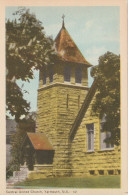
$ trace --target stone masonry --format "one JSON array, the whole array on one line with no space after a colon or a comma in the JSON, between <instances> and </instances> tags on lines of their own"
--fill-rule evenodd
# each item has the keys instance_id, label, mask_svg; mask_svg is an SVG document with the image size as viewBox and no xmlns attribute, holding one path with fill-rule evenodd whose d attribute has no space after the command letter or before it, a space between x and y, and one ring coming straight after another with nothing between
<instances>
[{"instance_id":1,"label":"stone masonry","mask_svg":"<svg viewBox=\"0 0 128 195\"><path fill-rule=\"evenodd\" d=\"M38 109L37 128L37 132L41 132L47 135L53 145L53 147L55 150L54 160L53 165L54 175L60 176L61 175L65 176L71 174L71 166L69 158L70 155L69 144L68 140L71 127L83 102L88 91L87 84L87 71L83 66L83 75L86 77L83 77L83 81L82 85L76 85L74 81L74 75L75 69L71 63L70 66L72 66L71 82L70 84L66 83L64 83L63 70L64 72L64 65L56 65L57 69L57 73L54 74L54 78L53 80L54 82L50 85L47 80L48 85L44 86L42 84L42 79L40 76L40 85L38 93Z\"/></svg>"},{"instance_id":2,"label":"stone masonry","mask_svg":"<svg viewBox=\"0 0 128 195\"><path fill-rule=\"evenodd\" d=\"M92 107L91 103L85 114L77 130L77 132L71 144L71 152L72 150L71 156L72 172L72 176L79 176L81 172L82 177L83 176L90 175L105 175L120 174L121 165L120 160L120 146L114 146L114 148L107 149L101 150L100 145L100 120L96 116L92 114L91 109L91 105ZM94 135L94 151L92 152L88 152L87 149L87 133L86 124L88 124L89 123L94 123L95 130Z\"/></svg>"}]
</instances>

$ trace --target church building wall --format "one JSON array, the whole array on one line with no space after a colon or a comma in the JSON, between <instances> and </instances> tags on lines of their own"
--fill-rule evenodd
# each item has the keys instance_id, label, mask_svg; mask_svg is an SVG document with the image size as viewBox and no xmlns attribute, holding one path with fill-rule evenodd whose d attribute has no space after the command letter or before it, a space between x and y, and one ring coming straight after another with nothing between
<instances>
[{"instance_id":1,"label":"church building wall","mask_svg":"<svg viewBox=\"0 0 128 195\"><path fill-rule=\"evenodd\" d=\"M53 171L55 175L69 175L70 169L70 164L69 159L70 153L69 144L68 140L70 131L75 119L88 91L87 84L87 68L83 68L84 75L82 78L82 83L79 85L75 84L75 69L76 65L71 64L71 79L68 83L64 81L64 67L63 63L60 65L53 66L54 70L53 82L51 83L48 82L48 75L46 80L46 84L44 86L42 79L43 73L40 74L40 78L38 94L38 107L37 124L37 128L36 132L42 132L48 137L52 144L54 148L55 152L53 162Z\"/></svg>"},{"instance_id":2,"label":"church building wall","mask_svg":"<svg viewBox=\"0 0 128 195\"><path fill-rule=\"evenodd\" d=\"M71 144L71 159L70 157L71 162L72 172L72 176L77 176L96 175L105 175L120 174L120 147L118 146L114 146L114 148L107 148L103 150L101 149L100 140L100 122L99 118L93 115L92 114L92 110L91 108L92 106L91 103L87 111L82 120L80 125L77 130L77 132ZM86 125L92 123L94 123L94 151L88 151L87 146L88 142L87 137L87 130Z\"/></svg>"},{"instance_id":3,"label":"church building wall","mask_svg":"<svg viewBox=\"0 0 128 195\"><path fill-rule=\"evenodd\" d=\"M70 168L70 159L69 161L70 154L69 141L68 143L70 130L73 124L81 105L82 105L84 99L86 94L87 94L87 89L85 92L85 89L81 89L81 87L74 88L73 86L66 86L60 85L59 87L58 85L58 89L57 114L57 147L55 153L55 159L57 170L57 174L61 174L65 175L65 171L66 172L68 173ZM80 96L80 103L78 103L79 98Z\"/></svg>"}]
</instances>

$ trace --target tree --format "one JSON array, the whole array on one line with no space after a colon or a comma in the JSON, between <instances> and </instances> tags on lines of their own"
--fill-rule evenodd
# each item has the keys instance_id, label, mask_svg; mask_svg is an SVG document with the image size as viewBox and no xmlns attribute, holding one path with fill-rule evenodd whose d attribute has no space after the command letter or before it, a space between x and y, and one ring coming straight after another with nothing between
<instances>
[{"instance_id":1,"label":"tree","mask_svg":"<svg viewBox=\"0 0 128 195\"><path fill-rule=\"evenodd\" d=\"M30 107L29 103L23 98L23 91L18 86L16 81L20 79L23 81L30 81L30 79L33 79L33 71L38 70L42 68L42 66L46 66L53 63L54 64L57 58L54 48L54 43L52 39L45 36L44 29L41 22L38 20L34 14L31 14L29 10L24 8L20 8L15 14L18 20L7 20L6 25L6 66L7 70L6 83L6 104L7 110L13 117L14 115L16 120L19 120L20 116L24 114L27 114Z\"/></svg>"},{"instance_id":2,"label":"tree","mask_svg":"<svg viewBox=\"0 0 128 195\"><path fill-rule=\"evenodd\" d=\"M21 148L27 132L35 132L36 124L36 119L34 115L34 113L27 115L26 118L23 119L19 121L17 125L17 129L15 134L12 134L11 139L11 156L12 158L10 163L8 167L7 168L7 175L10 174L12 174L14 170L15 171L19 170L20 166L20 163L21 165L23 159L22 158L22 152Z\"/></svg>"},{"instance_id":3,"label":"tree","mask_svg":"<svg viewBox=\"0 0 128 195\"><path fill-rule=\"evenodd\" d=\"M111 133L111 138L107 139L106 142L109 142L113 144L119 145L120 143L120 56L114 54L110 52L107 52L99 58L99 64L92 69L91 74L97 81L97 88L96 97L93 104L93 112L98 113L101 119L102 119L104 115L106 117L106 121L103 126L103 131L110 131Z\"/></svg>"}]
</instances>

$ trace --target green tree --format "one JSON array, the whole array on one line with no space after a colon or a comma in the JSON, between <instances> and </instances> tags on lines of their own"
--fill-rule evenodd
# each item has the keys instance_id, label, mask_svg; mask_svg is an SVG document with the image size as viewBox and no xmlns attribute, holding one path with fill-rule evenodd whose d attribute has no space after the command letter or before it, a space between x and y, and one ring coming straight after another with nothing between
<instances>
[{"instance_id":1,"label":"green tree","mask_svg":"<svg viewBox=\"0 0 128 195\"><path fill-rule=\"evenodd\" d=\"M21 148L27 132L35 132L36 124L36 119L34 115L34 113L27 115L27 117L21 120L17 123L17 128L16 133L11 136L11 156L12 158L10 163L7 169L7 176L10 170L11 173L11 175L13 171L15 171L19 170L20 166L20 163L21 165L23 159L22 158L22 152Z\"/></svg>"},{"instance_id":2,"label":"green tree","mask_svg":"<svg viewBox=\"0 0 128 195\"><path fill-rule=\"evenodd\" d=\"M21 115L28 113L30 106L28 102L23 98L23 92L21 88L17 84L17 80L21 79L23 81L30 81L30 79L33 79L33 71L38 70L42 68L42 66L46 66L49 64L54 64L57 58L54 48L54 42L50 37L46 37L42 23L38 20L34 14L31 14L29 10L24 8L20 8L17 12L13 13L15 14L17 19L11 21L7 19L6 26L6 67L7 71L6 78L6 107L8 112L18 120Z\"/></svg>"},{"instance_id":3,"label":"green tree","mask_svg":"<svg viewBox=\"0 0 128 195\"><path fill-rule=\"evenodd\" d=\"M100 117L102 120L103 116L106 116L106 121L103 126L103 131L110 131L111 133L111 138L107 139L106 142L115 143L113 144L119 145L120 143L120 56L114 54L110 52L107 52L99 58L99 64L93 68L92 69L91 74L97 81L97 87L96 98L93 104L93 112L97 113Z\"/></svg>"}]
</instances>

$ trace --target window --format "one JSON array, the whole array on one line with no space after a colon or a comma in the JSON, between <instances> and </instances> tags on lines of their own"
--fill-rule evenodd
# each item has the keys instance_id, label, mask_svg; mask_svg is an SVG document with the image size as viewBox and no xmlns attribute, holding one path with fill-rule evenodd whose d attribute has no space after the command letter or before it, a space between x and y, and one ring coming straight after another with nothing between
<instances>
[{"instance_id":1,"label":"window","mask_svg":"<svg viewBox=\"0 0 128 195\"><path fill-rule=\"evenodd\" d=\"M79 68L76 68L75 77L75 82L77 83L81 83L82 81L82 73L81 68L77 67Z\"/></svg>"},{"instance_id":2,"label":"window","mask_svg":"<svg viewBox=\"0 0 128 195\"><path fill-rule=\"evenodd\" d=\"M100 175L104 175L104 170L98 170L99 174Z\"/></svg>"},{"instance_id":3,"label":"window","mask_svg":"<svg viewBox=\"0 0 128 195\"><path fill-rule=\"evenodd\" d=\"M69 82L70 82L71 70L72 69L68 66L67 65L64 69L64 81Z\"/></svg>"},{"instance_id":4,"label":"window","mask_svg":"<svg viewBox=\"0 0 128 195\"><path fill-rule=\"evenodd\" d=\"M95 171L93 170L91 170L89 171L90 175L94 175L95 173Z\"/></svg>"},{"instance_id":5,"label":"window","mask_svg":"<svg viewBox=\"0 0 128 195\"><path fill-rule=\"evenodd\" d=\"M101 132L100 133L100 145L102 150L105 149L113 148L115 146L113 144L109 143L108 144L105 140L111 137L111 132L107 131L103 131L103 126L104 122L103 121L100 125Z\"/></svg>"},{"instance_id":6,"label":"window","mask_svg":"<svg viewBox=\"0 0 128 195\"><path fill-rule=\"evenodd\" d=\"M49 82L52 83L53 81L53 71L52 67L49 71Z\"/></svg>"},{"instance_id":7,"label":"window","mask_svg":"<svg viewBox=\"0 0 128 195\"><path fill-rule=\"evenodd\" d=\"M43 74L43 85L47 84L46 83L46 71L44 71Z\"/></svg>"},{"instance_id":8,"label":"window","mask_svg":"<svg viewBox=\"0 0 128 195\"><path fill-rule=\"evenodd\" d=\"M108 175L113 175L114 174L114 170L108 170Z\"/></svg>"},{"instance_id":9,"label":"window","mask_svg":"<svg viewBox=\"0 0 128 195\"><path fill-rule=\"evenodd\" d=\"M86 125L87 131L87 151L94 151L94 123L91 123Z\"/></svg>"}]
</instances>

